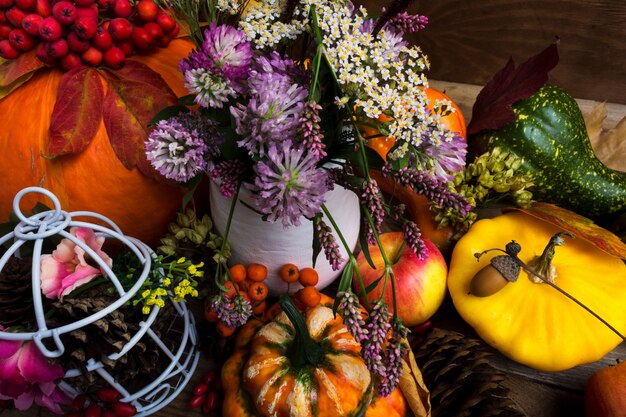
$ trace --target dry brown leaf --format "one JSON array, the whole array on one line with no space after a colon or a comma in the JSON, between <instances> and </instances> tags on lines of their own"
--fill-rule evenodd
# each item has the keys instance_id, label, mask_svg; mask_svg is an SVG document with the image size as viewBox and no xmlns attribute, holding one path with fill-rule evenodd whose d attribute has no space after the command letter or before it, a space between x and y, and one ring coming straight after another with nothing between
<instances>
[{"instance_id":1,"label":"dry brown leaf","mask_svg":"<svg viewBox=\"0 0 626 417\"><path fill-rule=\"evenodd\" d=\"M405 398L415 417L431 417L430 393L424 382L421 372L417 364L412 350L409 348L407 353L403 359L403 371L399 381L399 386Z\"/></svg>"},{"instance_id":2,"label":"dry brown leaf","mask_svg":"<svg viewBox=\"0 0 626 417\"><path fill-rule=\"evenodd\" d=\"M626 115L614 128L606 129L603 128L603 123L608 113L606 103L600 103L593 108L590 112L584 114L585 123L593 149L599 159L607 166L612 169L620 171L626 171Z\"/></svg>"}]
</instances>

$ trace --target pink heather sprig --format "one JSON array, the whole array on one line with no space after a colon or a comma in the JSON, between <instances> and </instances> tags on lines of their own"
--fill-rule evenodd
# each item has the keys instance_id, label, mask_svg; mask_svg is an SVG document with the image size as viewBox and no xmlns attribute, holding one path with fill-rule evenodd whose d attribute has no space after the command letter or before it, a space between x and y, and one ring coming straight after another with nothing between
<instances>
[{"instance_id":1,"label":"pink heather sprig","mask_svg":"<svg viewBox=\"0 0 626 417\"><path fill-rule=\"evenodd\" d=\"M402 226L402 231L404 239L407 243L413 252L417 255L420 260L424 259L426 255L426 249L422 236L421 231L417 225L417 224L411 221L406 221Z\"/></svg>"},{"instance_id":2,"label":"pink heather sprig","mask_svg":"<svg viewBox=\"0 0 626 417\"><path fill-rule=\"evenodd\" d=\"M315 225L319 238L319 242L324 251L326 258L331 265L332 270L336 271L340 269L343 258L342 258L339 246L331 229L320 217L315 217Z\"/></svg>"},{"instance_id":3,"label":"pink heather sprig","mask_svg":"<svg viewBox=\"0 0 626 417\"><path fill-rule=\"evenodd\" d=\"M365 208L367 209L371 216L376 233L381 233L381 226L384 220L385 213L384 208L383 197L375 180L370 179L365 182L361 192L361 199ZM376 243L373 231L368 221L364 221L366 241L370 244Z\"/></svg>"},{"instance_id":4,"label":"pink heather sprig","mask_svg":"<svg viewBox=\"0 0 626 417\"><path fill-rule=\"evenodd\" d=\"M220 293L212 298L211 305L215 311L218 318L229 328L236 328L245 324L252 314L252 307L250 301L240 295L236 295L231 301L224 293Z\"/></svg>"},{"instance_id":5,"label":"pink heather sprig","mask_svg":"<svg viewBox=\"0 0 626 417\"><path fill-rule=\"evenodd\" d=\"M428 22L428 17L421 15L411 15L406 11L399 14L392 18L388 21L387 26L391 27L401 32L406 33L414 33L424 29Z\"/></svg>"},{"instance_id":6,"label":"pink heather sprig","mask_svg":"<svg viewBox=\"0 0 626 417\"><path fill-rule=\"evenodd\" d=\"M336 294L339 300L338 312L351 335L353 336L356 341L360 343L367 338L368 332L366 328L366 324L361 313L360 304L356 295L351 291L346 291Z\"/></svg>"},{"instance_id":7,"label":"pink heather sprig","mask_svg":"<svg viewBox=\"0 0 626 417\"><path fill-rule=\"evenodd\" d=\"M367 318L365 327L368 333L367 339L362 340L362 356L368 369L374 374L382 378L387 376L386 368L383 363L383 348L387 338L387 334L391 326L389 322L389 316L388 305L382 300L376 300L372 305Z\"/></svg>"},{"instance_id":8,"label":"pink heather sprig","mask_svg":"<svg viewBox=\"0 0 626 417\"><path fill-rule=\"evenodd\" d=\"M383 175L387 175L391 174L398 182L402 186L410 187L415 193L423 195L440 206L452 208L457 211L462 215L467 214L472 207L463 196L459 194L451 192L444 181L424 171L418 171L417 169L409 167L402 168L395 172L386 167L383 167Z\"/></svg>"},{"instance_id":9,"label":"pink heather sprig","mask_svg":"<svg viewBox=\"0 0 626 417\"><path fill-rule=\"evenodd\" d=\"M223 196L228 198L233 196L236 192L238 179L244 173L246 166L244 162L239 160L230 160L217 163L209 172L209 176L214 180L220 179L220 192Z\"/></svg>"},{"instance_id":10,"label":"pink heather sprig","mask_svg":"<svg viewBox=\"0 0 626 417\"><path fill-rule=\"evenodd\" d=\"M408 349L405 340L408 334L408 330L398 318L392 320L392 334L386 350L383 362L386 369L386 377L379 386L379 392L381 396L385 397L392 393L398 384L403 368L402 360Z\"/></svg>"},{"instance_id":11,"label":"pink heather sprig","mask_svg":"<svg viewBox=\"0 0 626 417\"><path fill-rule=\"evenodd\" d=\"M327 155L323 141L323 133L319 124L321 120L319 113L322 109L320 105L314 102L305 102L305 106L301 114L300 121L300 126L304 144L308 149L310 153L314 154L319 160L323 158Z\"/></svg>"}]
</instances>

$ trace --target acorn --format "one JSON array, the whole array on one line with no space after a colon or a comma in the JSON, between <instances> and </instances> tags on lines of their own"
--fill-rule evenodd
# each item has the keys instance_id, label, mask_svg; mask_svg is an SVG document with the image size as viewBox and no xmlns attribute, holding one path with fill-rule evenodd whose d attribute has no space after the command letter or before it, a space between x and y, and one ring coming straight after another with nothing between
<instances>
[{"instance_id":1,"label":"acorn","mask_svg":"<svg viewBox=\"0 0 626 417\"><path fill-rule=\"evenodd\" d=\"M479 297L486 297L495 294L510 282L514 282L518 279L521 268L520 264L517 260L517 255L521 248L514 240L506 245L506 255L497 256L491 259L490 264L484 267L475 274L470 283L470 294ZM474 255L479 259L485 252Z\"/></svg>"}]
</instances>

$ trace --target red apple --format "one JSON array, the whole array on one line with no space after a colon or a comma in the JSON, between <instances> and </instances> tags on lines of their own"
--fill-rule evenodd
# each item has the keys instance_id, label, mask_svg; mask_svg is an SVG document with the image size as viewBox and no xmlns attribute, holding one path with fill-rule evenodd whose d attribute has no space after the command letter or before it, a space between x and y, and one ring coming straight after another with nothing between
<instances>
[{"instance_id":1,"label":"red apple","mask_svg":"<svg viewBox=\"0 0 626 417\"><path fill-rule=\"evenodd\" d=\"M397 313L407 327L414 326L424 322L432 316L442 304L446 294L447 274L447 265L441 253L433 243L423 238L426 249L422 260L411 249L404 240L402 232L389 232L380 235L381 244L387 258L391 264L395 288ZM377 245L369 245L369 253L376 268L372 269L361 251L357 258L357 264L366 288L384 274L384 261L380 250ZM391 313L393 306L392 282L388 279L385 291L385 298ZM368 295L369 300L375 300L380 298L384 284L384 277ZM354 282L356 294L360 293L360 285L356 278Z\"/></svg>"},{"instance_id":2,"label":"red apple","mask_svg":"<svg viewBox=\"0 0 626 417\"><path fill-rule=\"evenodd\" d=\"M608 367L600 370L593 374L587 381L585 388L585 415L588 417L626 417L626 360L617 365Z\"/></svg>"}]
</instances>

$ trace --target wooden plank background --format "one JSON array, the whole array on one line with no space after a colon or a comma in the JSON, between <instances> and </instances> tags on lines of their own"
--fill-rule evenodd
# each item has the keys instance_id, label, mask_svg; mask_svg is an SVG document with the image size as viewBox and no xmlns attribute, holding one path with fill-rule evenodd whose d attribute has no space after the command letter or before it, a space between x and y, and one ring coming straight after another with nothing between
<instances>
[{"instance_id":1,"label":"wooden plank background","mask_svg":"<svg viewBox=\"0 0 626 417\"><path fill-rule=\"evenodd\" d=\"M430 19L427 27L413 36L413 40L427 53L431 62L430 78L456 82L483 85L512 57L517 64L544 49L558 37L560 41L560 63L551 73L553 81L578 98L626 104L626 1L621 0L414 0L408 11L425 15ZM389 0L358 0L372 12L389 3Z\"/></svg>"}]
</instances>

